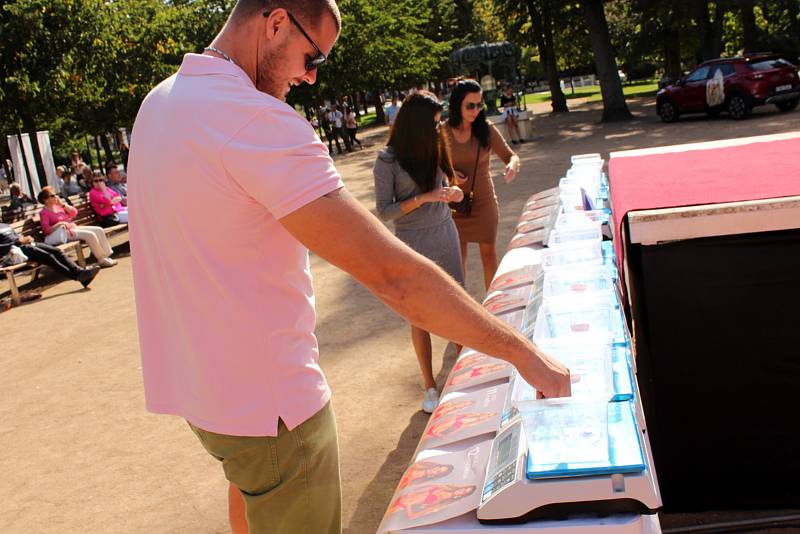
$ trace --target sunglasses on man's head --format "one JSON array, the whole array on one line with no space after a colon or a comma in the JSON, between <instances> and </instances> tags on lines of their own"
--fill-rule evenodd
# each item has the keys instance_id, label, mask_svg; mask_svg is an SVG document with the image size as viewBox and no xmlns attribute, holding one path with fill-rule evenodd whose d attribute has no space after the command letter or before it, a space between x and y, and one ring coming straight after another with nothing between
<instances>
[{"instance_id":1,"label":"sunglasses on man's head","mask_svg":"<svg viewBox=\"0 0 800 534\"><path fill-rule=\"evenodd\" d=\"M465 107L466 107L467 110L471 111L476 109L481 110L483 109L483 104L481 103L466 103Z\"/></svg>"},{"instance_id":2,"label":"sunglasses on man's head","mask_svg":"<svg viewBox=\"0 0 800 534\"><path fill-rule=\"evenodd\" d=\"M325 54L321 50L291 13L287 10L287 14L290 20L300 31L309 43L313 46L317 53L315 57L306 56L306 62L305 67L307 72L315 70L325 62L327 58ZM268 10L264 12L264 17L269 17L272 11Z\"/></svg>"}]
</instances>

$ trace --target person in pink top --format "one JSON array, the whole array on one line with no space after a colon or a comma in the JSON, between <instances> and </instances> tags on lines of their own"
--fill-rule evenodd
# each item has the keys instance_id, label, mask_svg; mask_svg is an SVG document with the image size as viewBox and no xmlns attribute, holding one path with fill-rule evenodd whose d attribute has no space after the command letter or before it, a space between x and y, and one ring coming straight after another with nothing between
<instances>
[{"instance_id":1,"label":"person in pink top","mask_svg":"<svg viewBox=\"0 0 800 534\"><path fill-rule=\"evenodd\" d=\"M93 209L102 222L104 226L111 226L122 223L128 223L128 213L127 209L123 204L123 199L117 192L107 187L105 179L99 171L95 171L92 182L92 188L89 193L89 199Z\"/></svg>"},{"instance_id":2,"label":"person in pink top","mask_svg":"<svg viewBox=\"0 0 800 534\"><path fill-rule=\"evenodd\" d=\"M228 481L230 526L234 533L323 534L341 532L341 493L335 420L330 403L331 393L321 369L315 327L314 293L309 265L309 250L353 275L393 309L424 330L515 364L522 377L548 397L569 395L569 371L500 320L490 315L440 268L399 241L363 205L347 193L324 144L316 136L312 127L284 100L292 86L316 82L317 70L333 47L342 23L334 0L287 0L268 10L262 0L238 0L225 25L203 54L186 54L178 71L154 88L143 101L133 127L129 159L130 240L146 403L149 411L184 417L206 450L221 463Z\"/></svg>"},{"instance_id":3,"label":"person in pink top","mask_svg":"<svg viewBox=\"0 0 800 534\"><path fill-rule=\"evenodd\" d=\"M110 257L113 251L105 233L102 228L94 226L79 226L71 222L78 212L74 207L63 203L51 186L45 186L37 197L38 201L45 206L40 213L40 221L45 242L50 245L58 245L73 241L80 240L86 242L100 267L110 267L118 263Z\"/></svg>"}]
</instances>

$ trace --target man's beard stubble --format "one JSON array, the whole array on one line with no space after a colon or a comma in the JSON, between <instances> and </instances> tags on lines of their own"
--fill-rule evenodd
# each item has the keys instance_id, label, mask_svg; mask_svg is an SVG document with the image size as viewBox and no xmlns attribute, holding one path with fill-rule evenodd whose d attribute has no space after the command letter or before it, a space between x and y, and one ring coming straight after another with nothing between
<instances>
[{"instance_id":1,"label":"man's beard stubble","mask_svg":"<svg viewBox=\"0 0 800 534\"><path fill-rule=\"evenodd\" d=\"M278 80L274 78L275 73L281 72L282 61L286 58L285 52L287 47L286 44L275 50L261 54L257 65L256 74L256 88L260 91L268 94L284 102L288 91L288 81Z\"/></svg>"}]
</instances>

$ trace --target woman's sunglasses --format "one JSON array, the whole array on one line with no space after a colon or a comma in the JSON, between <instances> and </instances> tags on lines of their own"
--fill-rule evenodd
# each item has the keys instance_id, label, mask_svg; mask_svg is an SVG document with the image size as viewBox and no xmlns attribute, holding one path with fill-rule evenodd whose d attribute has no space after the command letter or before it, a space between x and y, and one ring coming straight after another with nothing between
<instances>
[{"instance_id":1,"label":"woman's sunglasses","mask_svg":"<svg viewBox=\"0 0 800 534\"><path fill-rule=\"evenodd\" d=\"M325 62L327 58L320 49L290 12L287 9L287 14L290 20L300 31L309 43L313 46L317 53L315 57L306 56L306 62L305 67L307 72L315 70ZM263 13L264 17L269 17L272 11L268 10Z\"/></svg>"},{"instance_id":2,"label":"woman's sunglasses","mask_svg":"<svg viewBox=\"0 0 800 534\"><path fill-rule=\"evenodd\" d=\"M483 105L482 103L465 103L465 108L470 111L475 110L475 109L482 110L484 106Z\"/></svg>"}]
</instances>

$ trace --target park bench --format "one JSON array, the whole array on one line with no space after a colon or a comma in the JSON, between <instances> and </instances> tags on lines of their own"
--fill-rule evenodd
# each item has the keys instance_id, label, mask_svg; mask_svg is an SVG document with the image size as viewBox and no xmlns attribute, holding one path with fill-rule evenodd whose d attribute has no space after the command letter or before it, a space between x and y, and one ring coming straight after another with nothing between
<instances>
[{"instance_id":1,"label":"park bench","mask_svg":"<svg viewBox=\"0 0 800 534\"><path fill-rule=\"evenodd\" d=\"M78 225L99 225L97 218L91 206L90 202L85 194L73 195L67 198L67 202L79 211L73 220ZM127 231L128 224L119 224L103 228L108 237Z\"/></svg>"},{"instance_id":2,"label":"park bench","mask_svg":"<svg viewBox=\"0 0 800 534\"><path fill-rule=\"evenodd\" d=\"M13 304L18 306L21 302L19 290L15 277L22 274L31 274L31 282L37 279L42 266L32 260L25 263L13 266L0 268L0 273L4 274L9 284ZM41 232L39 217L42 206L36 206L31 209L26 209L24 218L9 222L12 228L21 236L30 236L37 242L44 242L44 237ZM78 225L98 225L97 220L90 203L84 194L70 196L66 201L79 211L73 220ZM82 267L86 267L86 260L83 249L86 245L80 241L73 241L58 246L65 254L76 256L76 262ZM108 237L127 231L127 224L119 224L103 229Z\"/></svg>"}]
</instances>

